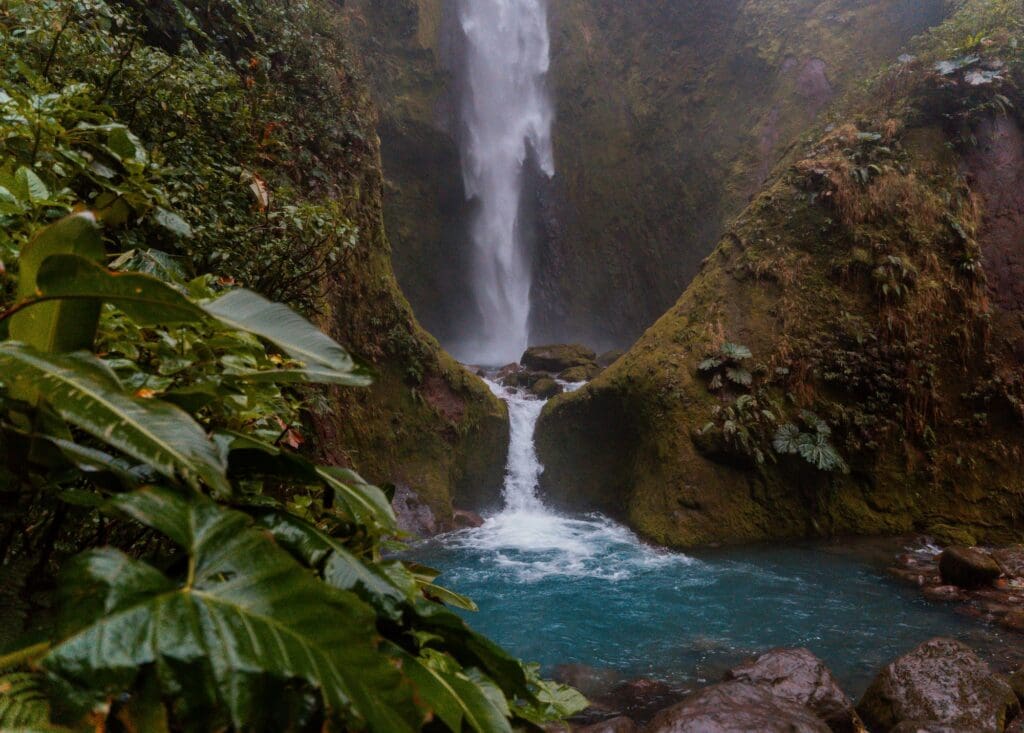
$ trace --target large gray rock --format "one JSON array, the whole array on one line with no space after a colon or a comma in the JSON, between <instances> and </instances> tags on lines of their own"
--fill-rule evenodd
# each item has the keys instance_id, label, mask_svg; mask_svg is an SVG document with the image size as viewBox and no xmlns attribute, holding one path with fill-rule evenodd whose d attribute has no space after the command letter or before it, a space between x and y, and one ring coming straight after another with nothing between
<instances>
[{"instance_id":1,"label":"large gray rock","mask_svg":"<svg viewBox=\"0 0 1024 733\"><path fill-rule=\"evenodd\" d=\"M863 728L853 704L843 691L826 665L809 650L801 648L772 650L752 661L747 662L729 671L726 675L726 680L737 680L765 687L775 696L806 708L827 723L832 730L838 733L853 733Z\"/></svg>"},{"instance_id":2,"label":"large gray rock","mask_svg":"<svg viewBox=\"0 0 1024 733\"><path fill-rule=\"evenodd\" d=\"M628 717L621 716L615 718L579 728L574 728L574 733L636 733L637 729L636 724Z\"/></svg>"},{"instance_id":3,"label":"large gray rock","mask_svg":"<svg viewBox=\"0 0 1024 733\"><path fill-rule=\"evenodd\" d=\"M939 566L941 576L944 583L968 589L977 589L991 585L1002 573L1000 566L991 556L976 549L955 546L945 550L940 557Z\"/></svg>"},{"instance_id":4,"label":"large gray rock","mask_svg":"<svg viewBox=\"0 0 1024 733\"><path fill-rule=\"evenodd\" d=\"M432 511L411 488L405 485L397 485L392 501L392 507L395 513L398 525L401 530L417 538L426 538L436 535L441 530Z\"/></svg>"},{"instance_id":5,"label":"large gray rock","mask_svg":"<svg viewBox=\"0 0 1024 733\"><path fill-rule=\"evenodd\" d=\"M705 688L688 697L680 703L657 714L645 729L643 733L828 733L829 727L803 707L775 696L765 687L737 681L731 681Z\"/></svg>"},{"instance_id":6,"label":"large gray rock","mask_svg":"<svg viewBox=\"0 0 1024 733\"><path fill-rule=\"evenodd\" d=\"M595 363L596 355L594 351L584 346L577 344L569 345L555 345L531 347L524 354L521 360L521 364L529 369L549 372L557 374L574 367L583 366L589 366Z\"/></svg>"},{"instance_id":7,"label":"large gray rock","mask_svg":"<svg viewBox=\"0 0 1024 733\"><path fill-rule=\"evenodd\" d=\"M1008 721L1020 711L1020 705L1009 682L997 675L965 645L955 640L939 638L926 642L889 665L878 674L856 709L869 729L877 733L888 733L904 722L960 728L978 733L1002 733Z\"/></svg>"}]
</instances>

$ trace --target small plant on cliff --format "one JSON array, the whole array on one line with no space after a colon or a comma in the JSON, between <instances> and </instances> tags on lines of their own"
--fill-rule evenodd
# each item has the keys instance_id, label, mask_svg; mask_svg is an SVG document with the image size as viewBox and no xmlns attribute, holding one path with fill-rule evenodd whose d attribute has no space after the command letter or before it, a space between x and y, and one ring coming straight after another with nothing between
<instances>
[{"instance_id":1,"label":"small plant on cliff","mask_svg":"<svg viewBox=\"0 0 1024 733\"><path fill-rule=\"evenodd\" d=\"M831 442L831 429L826 422L812 412L805 410L800 413L798 423L790 422L781 426L775 434L772 444L775 453L779 455L798 455L820 471L849 473L848 466Z\"/></svg>"},{"instance_id":2,"label":"small plant on cliff","mask_svg":"<svg viewBox=\"0 0 1024 733\"><path fill-rule=\"evenodd\" d=\"M750 349L745 346L732 343L726 343L698 364L698 371L709 379L708 388L713 391L719 391L728 383L743 388L751 388L753 381L753 374L743 365L753 357Z\"/></svg>"}]
</instances>

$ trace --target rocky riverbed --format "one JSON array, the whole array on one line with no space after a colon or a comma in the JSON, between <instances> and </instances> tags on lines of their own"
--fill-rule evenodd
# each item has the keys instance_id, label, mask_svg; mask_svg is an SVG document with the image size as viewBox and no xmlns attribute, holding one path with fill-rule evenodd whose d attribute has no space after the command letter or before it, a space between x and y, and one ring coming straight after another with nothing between
<instances>
[{"instance_id":1,"label":"rocky riverbed","mask_svg":"<svg viewBox=\"0 0 1024 733\"><path fill-rule=\"evenodd\" d=\"M857 703L844 691L825 664L807 649L775 649L726 671L721 682L688 692L654 680L620 680L611 672L575 665L558 668L558 677L587 693L594 704L571 725L549 730L569 733L829 733L999 733L1024 731L1024 669L1007 674L997 673L965 644L945 637L925 642L883 668Z\"/></svg>"}]
</instances>

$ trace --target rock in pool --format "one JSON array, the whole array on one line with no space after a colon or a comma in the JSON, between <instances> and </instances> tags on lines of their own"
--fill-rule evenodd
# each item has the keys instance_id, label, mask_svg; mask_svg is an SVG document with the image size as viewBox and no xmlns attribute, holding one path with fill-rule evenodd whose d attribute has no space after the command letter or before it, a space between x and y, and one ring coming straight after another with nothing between
<instances>
[{"instance_id":1,"label":"rock in pool","mask_svg":"<svg viewBox=\"0 0 1024 733\"><path fill-rule=\"evenodd\" d=\"M1020 712L1020 703L1007 680L996 674L965 645L952 639L939 638L926 642L889 665L877 675L856 709L870 731L881 733L889 733L902 723L949 726L977 733L1002 733L1007 723Z\"/></svg>"},{"instance_id":2,"label":"rock in pool","mask_svg":"<svg viewBox=\"0 0 1024 733\"><path fill-rule=\"evenodd\" d=\"M828 733L830 729L826 724L803 707L775 696L765 687L732 680L700 690L676 705L658 713L647 727L642 730L646 733Z\"/></svg>"},{"instance_id":3,"label":"rock in pool","mask_svg":"<svg viewBox=\"0 0 1024 733\"><path fill-rule=\"evenodd\" d=\"M952 585L968 589L977 589L991 585L1002 573L1000 566L991 556L979 550L960 546L947 548L942 554L939 561L939 567L942 579L945 584Z\"/></svg>"},{"instance_id":4,"label":"rock in pool","mask_svg":"<svg viewBox=\"0 0 1024 733\"><path fill-rule=\"evenodd\" d=\"M842 690L825 663L808 650L802 649L774 649L752 661L743 664L726 673L726 680L735 680L766 687L776 697L804 707L826 722L831 729L838 733L854 733L862 729L862 725L851 701Z\"/></svg>"}]
</instances>

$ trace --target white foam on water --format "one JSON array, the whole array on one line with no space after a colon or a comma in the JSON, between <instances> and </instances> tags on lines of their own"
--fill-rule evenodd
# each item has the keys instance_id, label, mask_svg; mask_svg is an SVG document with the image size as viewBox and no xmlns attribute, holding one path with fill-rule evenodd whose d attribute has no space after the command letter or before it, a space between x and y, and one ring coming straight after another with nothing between
<instances>
[{"instance_id":1,"label":"white foam on water","mask_svg":"<svg viewBox=\"0 0 1024 733\"><path fill-rule=\"evenodd\" d=\"M681 554L661 550L645 544L625 526L599 514L577 517L565 516L547 507L538 493L543 468L537 455L534 438L537 423L546 401L534 397L523 390L507 388L488 380L491 390L508 404L511 428L509 452L503 497L505 506L501 512L486 519L482 527L460 531L443 539L449 546L483 553L491 557L495 571L512 573L521 581L532 582L556 575L574 578L597 578L614 581L630 578L637 574L680 563L689 564L695 562ZM564 388L572 392L584 383L562 383Z\"/></svg>"}]
</instances>

